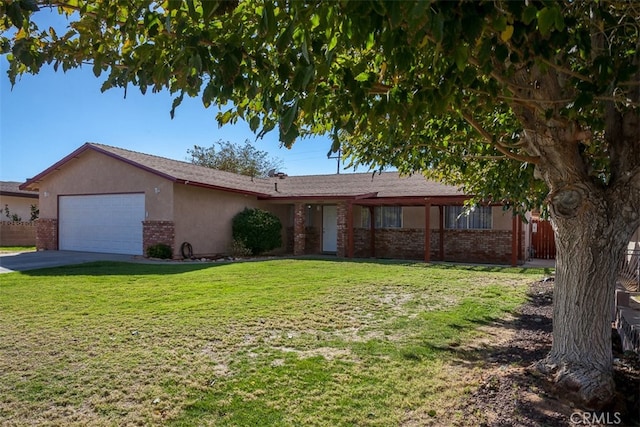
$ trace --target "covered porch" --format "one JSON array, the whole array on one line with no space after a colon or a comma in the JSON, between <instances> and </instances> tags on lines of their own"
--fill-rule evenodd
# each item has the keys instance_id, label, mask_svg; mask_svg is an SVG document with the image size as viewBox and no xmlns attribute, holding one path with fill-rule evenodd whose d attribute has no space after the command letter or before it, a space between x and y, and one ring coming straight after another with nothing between
<instances>
[{"instance_id":1,"label":"covered porch","mask_svg":"<svg viewBox=\"0 0 640 427\"><path fill-rule=\"evenodd\" d=\"M388 258L421 260L425 262L442 261L517 265L526 260L525 226L521 220L499 206L485 207L489 224L484 224L482 228L452 226L452 222L458 221L457 215L464 203L466 196L418 197L377 197L373 194L329 200L312 199L296 201L293 205L293 223L290 229L289 246L294 255L333 253L342 258Z\"/></svg>"}]
</instances>

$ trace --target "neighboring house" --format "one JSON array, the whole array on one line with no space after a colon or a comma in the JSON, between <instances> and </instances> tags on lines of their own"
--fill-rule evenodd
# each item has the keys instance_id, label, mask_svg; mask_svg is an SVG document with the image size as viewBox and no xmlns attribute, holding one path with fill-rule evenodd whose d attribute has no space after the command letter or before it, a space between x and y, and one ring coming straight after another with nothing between
<instances>
[{"instance_id":1,"label":"neighboring house","mask_svg":"<svg viewBox=\"0 0 640 427\"><path fill-rule=\"evenodd\" d=\"M38 190L40 197L40 218L38 222L38 249L56 249L122 253L142 255L148 246L158 243L168 243L179 256L182 242L190 242L196 257L228 253L232 241L231 230L232 217L246 207L267 209L279 217L283 225L283 247L274 253L310 254L333 253L340 257L372 257L516 264L525 258L527 227L500 206L479 207L469 216L462 215L465 196L454 187L426 180L420 174L401 178L397 173L329 175L253 178L100 144L88 143L22 185L21 189Z\"/></svg>"},{"instance_id":2,"label":"neighboring house","mask_svg":"<svg viewBox=\"0 0 640 427\"><path fill-rule=\"evenodd\" d=\"M34 191L28 191L19 188L21 184L20 182L8 182L2 181L0 184L0 215L2 221L11 221L14 215L20 218L20 221L30 221L32 212L32 206L38 206L38 193ZM9 215L6 214L8 209Z\"/></svg>"},{"instance_id":3,"label":"neighboring house","mask_svg":"<svg viewBox=\"0 0 640 427\"><path fill-rule=\"evenodd\" d=\"M24 190L19 188L21 183L17 182L8 182L2 181L0 184L0 245L5 246L33 246L36 242L36 227L35 223L30 222L32 215L32 206L38 207L38 192Z\"/></svg>"}]
</instances>

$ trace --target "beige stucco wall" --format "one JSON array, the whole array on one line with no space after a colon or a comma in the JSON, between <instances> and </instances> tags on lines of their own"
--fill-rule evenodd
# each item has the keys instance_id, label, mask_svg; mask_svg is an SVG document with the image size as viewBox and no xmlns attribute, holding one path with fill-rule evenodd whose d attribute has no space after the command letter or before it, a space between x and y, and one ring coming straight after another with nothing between
<instances>
[{"instance_id":1,"label":"beige stucco wall","mask_svg":"<svg viewBox=\"0 0 640 427\"><path fill-rule=\"evenodd\" d=\"M279 217L283 226L283 246L286 238L286 226L290 212L290 206L284 205L267 204L254 196L208 189L180 184L174 184L174 196L175 250L179 251L183 242L189 242L192 246L194 255L228 254L232 240L232 221L234 216L246 208L259 208L267 210Z\"/></svg>"},{"instance_id":2,"label":"beige stucco wall","mask_svg":"<svg viewBox=\"0 0 640 427\"><path fill-rule=\"evenodd\" d=\"M493 206L492 209L492 230L512 230L512 225L513 217L512 210L505 211L501 206Z\"/></svg>"},{"instance_id":3,"label":"beige stucco wall","mask_svg":"<svg viewBox=\"0 0 640 427\"><path fill-rule=\"evenodd\" d=\"M50 174L39 184L40 192L40 218L57 218L58 212L58 196L63 195L109 194L118 193L145 193L146 207L146 220L173 220L173 183L166 179L128 164L92 150L87 150L77 159L73 159L67 162L60 171L55 171Z\"/></svg>"},{"instance_id":4,"label":"beige stucco wall","mask_svg":"<svg viewBox=\"0 0 640 427\"><path fill-rule=\"evenodd\" d=\"M0 221L11 221L11 219L6 217L5 206L8 206L11 215L16 214L21 218L21 221L29 221L31 217L31 205L38 205L38 199L34 198L20 197L4 195L0 195Z\"/></svg>"}]
</instances>

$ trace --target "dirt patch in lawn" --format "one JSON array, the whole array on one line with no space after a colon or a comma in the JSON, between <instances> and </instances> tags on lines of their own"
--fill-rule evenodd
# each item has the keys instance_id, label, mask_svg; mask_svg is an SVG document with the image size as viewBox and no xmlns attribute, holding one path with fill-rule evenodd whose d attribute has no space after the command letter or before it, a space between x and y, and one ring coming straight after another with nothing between
<instances>
[{"instance_id":1,"label":"dirt patch in lawn","mask_svg":"<svg viewBox=\"0 0 640 427\"><path fill-rule=\"evenodd\" d=\"M558 395L552 383L546 379L531 374L527 368L534 362L544 357L550 349L552 337L552 303L553 281L535 282L531 287L528 302L520 308L513 319L507 319L503 325L491 325L487 327L488 336L495 338L491 344L487 343L486 350L481 350L482 376L479 387L472 392L463 411L462 425L491 426L559 426L576 425L593 418L593 414L581 415L583 411ZM600 419L599 423L586 422L590 425L640 425L640 359L637 354L622 353L617 334L614 330L612 343L614 354L614 377L616 384L617 396L612 406L594 415ZM501 329L508 332L497 333Z\"/></svg>"}]
</instances>

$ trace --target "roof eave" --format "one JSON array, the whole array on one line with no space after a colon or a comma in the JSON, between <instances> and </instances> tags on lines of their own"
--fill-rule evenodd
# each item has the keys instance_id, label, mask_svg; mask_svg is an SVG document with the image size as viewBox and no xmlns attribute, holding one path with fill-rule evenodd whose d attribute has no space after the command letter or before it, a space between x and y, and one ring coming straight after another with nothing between
<instances>
[{"instance_id":1,"label":"roof eave","mask_svg":"<svg viewBox=\"0 0 640 427\"><path fill-rule=\"evenodd\" d=\"M4 191L0 191L0 195L5 196L17 197L30 198L38 199L39 195L36 193L31 193L18 192Z\"/></svg>"},{"instance_id":2,"label":"roof eave","mask_svg":"<svg viewBox=\"0 0 640 427\"><path fill-rule=\"evenodd\" d=\"M267 193L254 192L247 190L237 189L223 186L219 186L200 182L182 179L178 179L174 182L180 184L197 187L228 192L245 195L254 196L261 200L270 198Z\"/></svg>"},{"instance_id":3,"label":"roof eave","mask_svg":"<svg viewBox=\"0 0 640 427\"><path fill-rule=\"evenodd\" d=\"M57 171L70 161L78 157L86 151L90 149L138 168L159 176L174 182L177 180L175 177L138 163L123 157L90 143L86 143L51 166L19 186L19 189L23 190L36 189L38 188L37 184L50 174Z\"/></svg>"}]
</instances>

